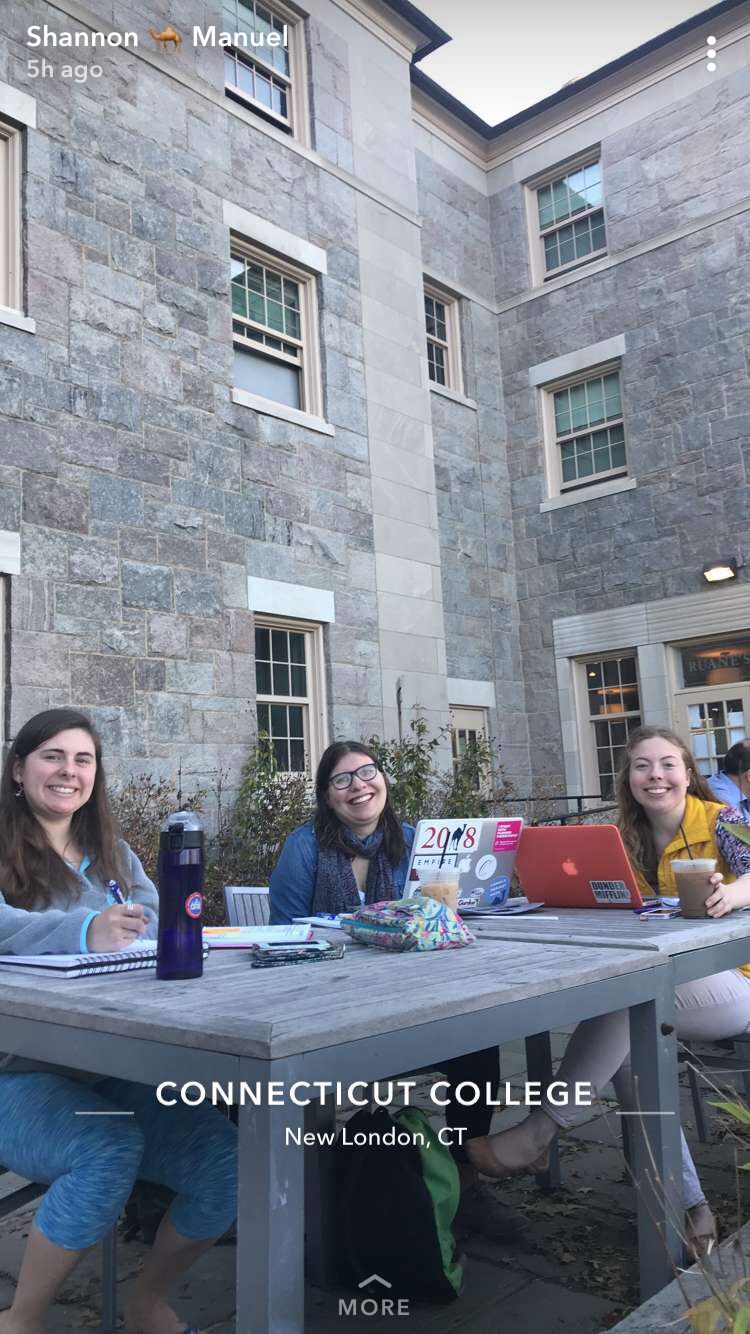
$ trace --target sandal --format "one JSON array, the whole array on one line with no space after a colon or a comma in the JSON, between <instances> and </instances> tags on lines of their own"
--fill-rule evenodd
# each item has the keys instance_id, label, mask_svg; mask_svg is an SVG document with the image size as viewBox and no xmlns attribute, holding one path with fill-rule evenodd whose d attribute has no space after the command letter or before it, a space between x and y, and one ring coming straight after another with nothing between
<instances>
[{"instance_id":1,"label":"sandal","mask_svg":"<svg viewBox=\"0 0 750 1334\"><path fill-rule=\"evenodd\" d=\"M716 1246L718 1239L716 1221L707 1203L703 1201L688 1209L685 1216L686 1238L686 1245L691 1264L698 1260L709 1257Z\"/></svg>"}]
</instances>

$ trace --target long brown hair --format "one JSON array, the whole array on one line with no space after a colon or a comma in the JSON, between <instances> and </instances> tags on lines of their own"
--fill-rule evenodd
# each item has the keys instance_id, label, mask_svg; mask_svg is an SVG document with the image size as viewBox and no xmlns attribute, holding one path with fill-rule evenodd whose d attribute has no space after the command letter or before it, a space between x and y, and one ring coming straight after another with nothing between
<instances>
[{"instance_id":1,"label":"long brown hair","mask_svg":"<svg viewBox=\"0 0 750 1334\"><path fill-rule=\"evenodd\" d=\"M391 801L389 783L376 752L366 743L349 740L332 743L326 750L320 760L315 779L316 807L314 827L319 845L324 848L335 848L350 857L355 856L344 840L345 826L328 804L327 792L332 772L341 758L348 754L362 754L371 759L383 776L386 789L386 801L377 828L383 831L383 849L392 868L398 866L405 854L406 849L403 831Z\"/></svg>"},{"instance_id":2,"label":"long brown hair","mask_svg":"<svg viewBox=\"0 0 750 1334\"><path fill-rule=\"evenodd\" d=\"M39 713L26 722L15 737L5 761L0 779L0 889L8 903L19 908L42 910L61 894L73 902L80 894L80 880L49 844L43 828L32 812L21 786L13 777L14 766L59 733L71 729L83 729L92 738L96 759L96 774L90 799L71 818L71 836L90 859L92 867L101 880L121 879L122 873L113 816L107 794L105 776L101 758L101 742L90 720L84 713L72 708L58 708Z\"/></svg>"},{"instance_id":3,"label":"long brown hair","mask_svg":"<svg viewBox=\"0 0 750 1334\"><path fill-rule=\"evenodd\" d=\"M655 884L658 862L652 828L646 812L632 794L629 781L633 750L639 743L661 737L677 750L690 774L688 793L706 802L716 803L715 796L700 773L695 759L688 747L678 735L666 727L654 726L642 726L631 733L627 741L617 779L616 791L618 807L618 825L630 860L635 870L648 884Z\"/></svg>"}]
</instances>

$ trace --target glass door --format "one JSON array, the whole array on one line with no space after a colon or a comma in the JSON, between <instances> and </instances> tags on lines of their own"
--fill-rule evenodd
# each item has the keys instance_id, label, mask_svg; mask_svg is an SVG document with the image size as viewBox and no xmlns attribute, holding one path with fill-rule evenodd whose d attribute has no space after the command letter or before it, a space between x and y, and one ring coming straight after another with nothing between
<instances>
[{"instance_id":1,"label":"glass door","mask_svg":"<svg viewBox=\"0 0 750 1334\"><path fill-rule=\"evenodd\" d=\"M750 730L750 687L736 682L734 685L681 692L676 697L677 730L686 740L696 758L699 771L706 777L713 775L721 768L721 763L726 752L733 744L746 738Z\"/></svg>"}]
</instances>

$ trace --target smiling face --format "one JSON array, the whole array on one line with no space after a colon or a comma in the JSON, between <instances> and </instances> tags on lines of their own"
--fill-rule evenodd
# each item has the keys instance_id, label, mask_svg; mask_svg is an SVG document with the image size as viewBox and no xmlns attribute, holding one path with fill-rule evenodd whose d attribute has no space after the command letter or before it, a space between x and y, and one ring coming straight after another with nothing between
<instances>
[{"instance_id":1,"label":"smiling face","mask_svg":"<svg viewBox=\"0 0 750 1334\"><path fill-rule=\"evenodd\" d=\"M59 732L22 759L17 759L13 767L13 777L23 788L26 800L35 817L43 823L69 821L75 812L89 800L93 789L97 768L94 741L88 732L79 727Z\"/></svg>"},{"instance_id":2,"label":"smiling face","mask_svg":"<svg viewBox=\"0 0 750 1334\"><path fill-rule=\"evenodd\" d=\"M376 829L387 800L387 790L383 773L378 769L374 778L364 781L355 775L349 787L338 789L329 783L327 794L328 805L341 822L359 837L364 837ZM351 752L343 755L332 771L331 778L340 773L352 773L361 766L373 763L371 757L361 752Z\"/></svg>"},{"instance_id":3,"label":"smiling face","mask_svg":"<svg viewBox=\"0 0 750 1334\"><path fill-rule=\"evenodd\" d=\"M684 810L691 774L679 749L663 737L658 736L640 742L632 749L629 771L629 784L632 795L647 815L676 814L680 820Z\"/></svg>"}]
</instances>

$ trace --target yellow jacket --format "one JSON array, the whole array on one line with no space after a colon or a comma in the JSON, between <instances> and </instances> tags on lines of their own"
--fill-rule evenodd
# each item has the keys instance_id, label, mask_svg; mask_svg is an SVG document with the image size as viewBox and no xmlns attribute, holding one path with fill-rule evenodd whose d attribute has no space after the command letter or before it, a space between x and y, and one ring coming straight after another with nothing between
<instances>
[{"instance_id":1,"label":"yellow jacket","mask_svg":"<svg viewBox=\"0 0 750 1334\"><path fill-rule=\"evenodd\" d=\"M726 803L710 803L688 794L682 825L690 847L690 854L686 849L682 836L679 831L666 847L660 858L658 868L658 884L661 893L670 896L676 896L675 880L670 863L674 860L688 858L716 858L718 871L723 874L725 881L730 882L736 878L718 850L715 840L715 826L718 815L726 807Z\"/></svg>"},{"instance_id":2,"label":"yellow jacket","mask_svg":"<svg viewBox=\"0 0 750 1334\"><path fill-rule=\"evenodd\" d=\"M715 840L715 826L719 813L726 808L726 803L709 803L688 793L682 825L690 847L690 854L686 849L681 832L677 833L664 850L659 861L657 874L659 890L664 895L676 897L676 885L670 861L690 857L697 858L716 858L718 868L727 883L737 879L720 853ZM642 877L637 876L639 887L645 897L654 893ZM741 966L739 970L750 977L750 964Z\"/></svg>"}]
</instances>

